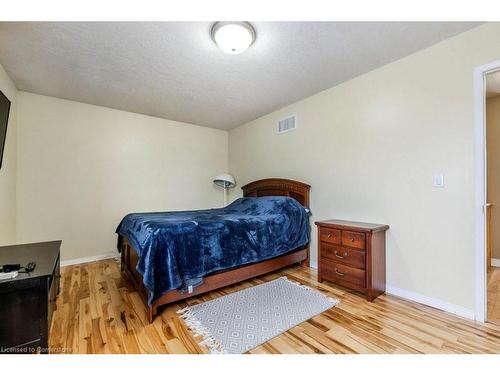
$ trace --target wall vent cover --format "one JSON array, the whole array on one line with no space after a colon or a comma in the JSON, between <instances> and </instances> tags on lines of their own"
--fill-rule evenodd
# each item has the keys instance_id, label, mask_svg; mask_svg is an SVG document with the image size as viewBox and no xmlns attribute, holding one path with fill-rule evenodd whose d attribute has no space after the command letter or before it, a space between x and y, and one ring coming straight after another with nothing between
<instances>
[{"instance_id":1,"label":"wall vent cover","mask_svg":"<svg viewBox=\"0 0 500 375\"><path fill-rule=\"evenodd\" d=\"M288 117L278 121L278 128L277 126L278 133L282 133L296 129L296 116L291 116L289 117Z\"/></svg>"}]
</instances>

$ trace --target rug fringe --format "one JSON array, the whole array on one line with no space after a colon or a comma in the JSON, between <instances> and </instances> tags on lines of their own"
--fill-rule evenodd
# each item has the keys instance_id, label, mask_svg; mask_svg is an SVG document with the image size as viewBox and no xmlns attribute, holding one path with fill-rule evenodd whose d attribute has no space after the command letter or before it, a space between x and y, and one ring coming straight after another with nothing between
<instances>
[{"instance_id":1,"label":"rug fringe","mask_svg":"<svg viewBox=\"0 0 500 375\"><path fill-rule=\"evenodd\" d=\"M283 276L279 278L282 279L288 282L296 285L300 287L305 290L313 291L314 292L323 294L323 296L336 305L340 302L339 300L328 296L326 296L322 293L308 286L302 284L298 282L288 279L287 276Z\"/></svg>"},{"instance_id":2,"label":"rug fringe","mask_svg":"<svg viewBox=\"0 0 500 375\"><path fill-rule=\"evenodd\" d=\"M200 322L196 316L195 316L191 307L187 307L177 311L181 318L183 318L185 322L189 329L193 332L193 336L196 337L200 336L203 338L200 344L205 346L209 349L212 354L227 354L227 352L223 349L221 344L211 333L209 329Z\"/></svg>"}]
</instances>

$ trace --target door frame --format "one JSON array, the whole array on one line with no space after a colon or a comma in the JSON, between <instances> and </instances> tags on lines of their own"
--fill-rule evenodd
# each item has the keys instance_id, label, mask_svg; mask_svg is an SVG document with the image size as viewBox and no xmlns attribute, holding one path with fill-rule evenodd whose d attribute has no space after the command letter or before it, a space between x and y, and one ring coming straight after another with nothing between
<instances>
[{"instance_id":1,"label":"door frame","mask_svg":"<svg viewBox=\"0 0 500 375\"><path fill-rule=\"evenodd\" d=\"M486 188L487 184L486 125L486 97L485 76L489 73L500 70L500 60L498 60L478 67L474 69L474 106L475 146L474 155L475 161L474 165L475 193L474 207L475 217L475 271L476 275L475 280L475 311L474 316L476 321L484 322L488 319L486 315L487 293L486 242Z\"/></svg>"}]
</instances>

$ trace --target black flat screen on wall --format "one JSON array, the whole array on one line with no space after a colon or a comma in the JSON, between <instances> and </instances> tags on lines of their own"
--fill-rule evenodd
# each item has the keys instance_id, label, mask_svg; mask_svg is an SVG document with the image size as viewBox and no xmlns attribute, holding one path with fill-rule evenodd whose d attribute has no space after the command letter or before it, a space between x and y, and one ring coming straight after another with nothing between
<instances>
[{"instance_id":1,"label":"black flat screen on wall","mask_svg":"<svg viewBox=\"0 0 500 375\"><path fill-rule=\"evenodd\" d=\"M8 98L0 90L0 169L2 165L3 154L5 146L5 142L6 138L8 121L10 108L10 102Z\"/></svg>"}]
</instances>

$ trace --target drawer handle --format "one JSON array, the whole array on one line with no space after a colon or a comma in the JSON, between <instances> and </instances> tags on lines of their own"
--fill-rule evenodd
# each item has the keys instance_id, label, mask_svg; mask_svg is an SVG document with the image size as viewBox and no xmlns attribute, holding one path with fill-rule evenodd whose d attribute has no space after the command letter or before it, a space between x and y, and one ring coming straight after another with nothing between
<instances>
[{"instance_id":1,"label":"drawer handle","mask_svg":"<svg viewBox=\"0 0 500 375\"><path fill-rule=\"evenodd\" d=\"M351 237L351 242L355 242L355 238L353 237Z\"/></svg>"},{"instance_id":2,"label":"drawer handle","mask_svg":"<svg viewBox=\"0 0 500 375\"><path fill-rule=\"evenodd\" d=\"M339 271L337 270L339 269L335 269L335 273L341 276L344 276L346 274Z\"/></svg>"},{"instance_id":3,"label":"drawer handle","mask_svg":"<svg viewBox=\"0 0 500 375\"><path fill-rule=\"evenodd\" d=\"M338 258L340 259L344 259L348 255L347 252L344 252L343 256L338 253L338 251L334 251L334 255Z\"/></svg>"},{"instance_id":4,"label":"drawer handle","mask_svg":"<svg viewBox=\"0 0 500 375\"><path fill-rule=\"evenodd\" d=\"M327 236L328 238L332 238L332 234L329 233Z\"/></svg>"}]
</instances>

